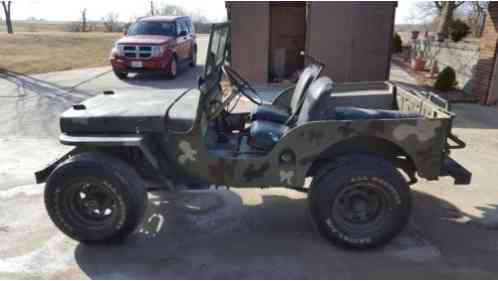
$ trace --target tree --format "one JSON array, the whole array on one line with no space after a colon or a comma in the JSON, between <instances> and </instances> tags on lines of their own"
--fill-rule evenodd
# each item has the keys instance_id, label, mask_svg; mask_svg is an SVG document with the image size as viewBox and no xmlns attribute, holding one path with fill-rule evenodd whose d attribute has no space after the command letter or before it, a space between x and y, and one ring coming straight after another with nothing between
<instances>
[{"instance_id":1,"label":"tree","mask_svg":"<svg viewBox=\"0 0 498 281\"><path fill-rule=\"evenodd\" d=\"M426 22L424 23L433 22L428 27L440 34L443 38L447 38L449 34L449 27L456 17L464 19L469 25L475 35L479 35L482 28L485 11L487 6L487 2L465 1L439 1L425 2L421 1L414 4L414 8L410 18L415 23Z\"/></svg>"},{"instance_id":2,"label":"tree","mask_svg":"<svg viewBox=\"0 0 498 281\"><path fill-rule=\"evenodd\" d=\"M489 2L483 1L469 1L464 4L457 12L457 16L463 19L469 26L473 36L480 37L484 26L485 17Z\"/></svg>"},{"instance_id":3,"label":"tree","mask_svg":"<svg viewBox=\"0 0 498 281\"><path fill-rule=\"evenodd\" d=\"M13 33L13 28L11 18L11 1L2 1L2 4L5 15L5 19L7 30L8 33L11 34Z\"/></svg>"},{"instance_id":4,"label":"tree","mask_svg":"<svg viewBox=\"0 0 498 281\"><path fill-rule=\"evenodd\" d=\"M164 15L177 16L181 16L188 15L188 14L182 7L174 5L170 5L168 4L162 6L159 11L159 14Z\"/></svg>"},{"instance_id":5,"label":"tree","mask_svg":"<svg viewBox=\"0 0 498 281\"><path fill-rule=\"evenodd\" d=\"M112 13L109 13L103 18L102 19L104 26L106 32L116 32L121 31L121 25L118 20L119 16L117 13L110 12Z\"/></svg>"},{"instance_id":6,"label":"tree","mask_svg":"<svg viewBox=\"0 0 498 281\"><path fill-rule=\"evenodd\" d=\"M465 3L464 1L457 2L453 1L435 1L433 2L436 7L438 11L438 16L437 33L441 34L445 38L447 38L449 31L449 27L453 20L454 12L458 7Z\"/></svg>"},{"instance_id":7,"label":"tree","mask_svg":"<svg viewBox=\"0 0 498 281\"><path fill-rule=\"evenodd\" d=\"M155 11L156 11L154 7L154 2L152 1L150 1L150 15L153 16L155 15Z\"/></svg>"}]
</instances>

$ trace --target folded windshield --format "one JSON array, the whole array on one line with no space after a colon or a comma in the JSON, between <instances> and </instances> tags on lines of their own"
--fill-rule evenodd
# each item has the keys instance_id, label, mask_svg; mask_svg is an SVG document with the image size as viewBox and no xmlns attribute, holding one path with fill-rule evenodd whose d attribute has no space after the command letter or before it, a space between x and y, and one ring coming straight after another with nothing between
<instances>
[{"instance_id":1,"label":"folded windshield","mask_svg":"<svg viewBox=\"0 0 498 281\"><path fill-rule=\"evenodd\" d=\"M130 26L128 33L129 36L140 35L161 35L173 37L176 36L176 26L174 22L157 22L139 21Z\"/></svg>"},{"instance_id":2,"label":"folded windshield","mask_svg":"<svg viewBox=\"0 0 498 281\"><path fill-rule=\"evenodd\" d=\"M219 24L213 24L210 36L210 40L207 52L204 77L208 79L212 76L217 76L221 73L220 69L224 62L229 41L229 27L228 23L221 23Z\"/></svg>"}]
</instances>

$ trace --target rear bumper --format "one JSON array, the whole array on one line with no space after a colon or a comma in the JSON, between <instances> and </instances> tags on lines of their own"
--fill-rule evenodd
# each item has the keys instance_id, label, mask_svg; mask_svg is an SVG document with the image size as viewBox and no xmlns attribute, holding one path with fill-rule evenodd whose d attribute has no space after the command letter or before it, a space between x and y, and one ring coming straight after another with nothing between
<instances>
[{"instance_id":1,"label":"rear bumper","mask_svg":"<svg viewBox=\"0 0 498 281\"><path fill-rule=\"evenodd\" d=\"M453 159L449 157L447 157L444 161L443 166L441 170L441 176L449 176L453 178L454 180L454 184L457 185L467 185L471 183L472 175L472 173L457 162Z\"/></svg>"}]
</instances>

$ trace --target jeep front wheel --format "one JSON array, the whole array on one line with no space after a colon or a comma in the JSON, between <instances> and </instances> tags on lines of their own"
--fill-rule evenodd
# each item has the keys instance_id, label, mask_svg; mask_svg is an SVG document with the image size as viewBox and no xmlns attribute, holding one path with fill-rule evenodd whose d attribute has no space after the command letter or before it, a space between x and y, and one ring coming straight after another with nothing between
<instances>
[{"instance_id":1,"label":"jeep front wheel","mask_svg":"<svg viewBox=\"0 0 498 281\"><path fill-rule=\"evenodd\" d=\"M122 161L103 154L93 153L84 153L73 157L58 166L50 175L47 182L44 195L46 208L50 217L56 226L64 233L75 240L93 243L120 240L133 231L140 222L145 211L147 200L146 191L134 170Z\"/></svg>"},{"instance_id":2,"label":"jeep front wheel","mask_svg":"<svg viewBox=\"0 0 498 281\"><path fill-rule=\"evenodd\" d=\"M314 222L323 236L335 243L350 248L369 248L382 245L390 240L401 231L408 221L411 207L410 189L405 179L390 163L380 158L360 155L341 159L329 167L313 180L309 195L310 211Z\"/></svg>"}]
</instances>

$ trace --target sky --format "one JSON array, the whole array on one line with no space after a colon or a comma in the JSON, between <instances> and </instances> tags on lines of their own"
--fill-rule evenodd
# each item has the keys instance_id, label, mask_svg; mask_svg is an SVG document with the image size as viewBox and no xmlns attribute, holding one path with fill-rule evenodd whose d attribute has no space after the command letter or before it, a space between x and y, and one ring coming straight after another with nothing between
<instances>
[{"instance_id":1,"label":"sky","mask_svg":"<svg viewBox=\"0 0 498 281\"><path fill-rule=\"evenodd\" d=\"M111 11L119 14L119 20L123 21L127 21L143 15L150 11L150 0L13 0L12 13L13 20L23 20L32 17L55 21L75 21L81 17L81 10L87 8L87 18L90 20L99 20ZM226 12L224 0L188 0L170 0L166 1L162 0L154 0L155 6L160 7L162 3L173 4L184 8L191 12L202 14L212 21L223 21L226 17Z\"/></svg>"},{"instance_id":2,"label":"sky","mask_svg":"<svg viewBox=\"0 0 498 281\"><path fill-rule=\"evenodd\" d=\"M13 0L12 17L17 20L21 20L33 17L49 20L66 21L73 21L79 19L81 10L87 8L87 17L91 20L99 20L110 12L115 12L119 14L119 20L124 21L128 21L140 16L142 16L150 10L150 0ZM224 0L158 0L154 0L156 7L158 7L163 3L171 4L180 6L192 12L197 12L205 16L210 20L215 22L224 20L226 16L226 12ZM398 2L398 7L396 11L396 23L410 23L410 16L414 0L403 0Z\"/></svg>"},{"instance_id":3,"label":"sky","mask_svg":"<svg viewBox=\"0 0 498 281\"><path fill-rule=\"evenodd\" d=\"M418 1L408 0L404 0L402 1L398 1L398 6L396 10L396 14L395 23L398 24L416 23L417 22L413 22L413 18L414 4Z\"/></svg>"}]
</instances>

